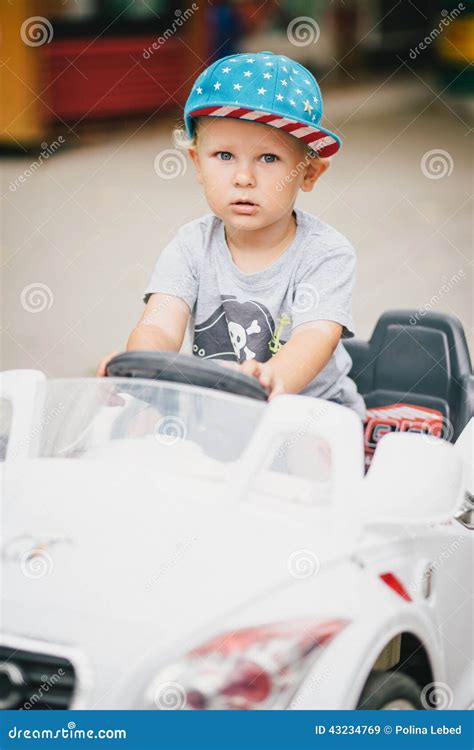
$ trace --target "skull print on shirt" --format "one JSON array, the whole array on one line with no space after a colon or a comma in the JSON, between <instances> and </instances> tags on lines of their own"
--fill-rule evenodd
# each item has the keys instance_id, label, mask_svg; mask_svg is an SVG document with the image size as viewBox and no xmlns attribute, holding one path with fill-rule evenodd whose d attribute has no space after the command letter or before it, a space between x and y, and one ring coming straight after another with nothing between
<instances>
[{"instance_id":1,"label":"skull print on shirt","mask_svg":"<svg viewBox=\"0 0 474 750\"><path fill-rule=\"evenodd\" d=\"M275 330L275 325L272 315L264 305L254 300L239 302L234 295L221 295L222 303L204 322L195 324L193 348L193 353L197 356L204 358L216 358L240 362L251 359L256 359L262 362L268 360L273 351L269 346Z\"/></svg>"}]
</instances>

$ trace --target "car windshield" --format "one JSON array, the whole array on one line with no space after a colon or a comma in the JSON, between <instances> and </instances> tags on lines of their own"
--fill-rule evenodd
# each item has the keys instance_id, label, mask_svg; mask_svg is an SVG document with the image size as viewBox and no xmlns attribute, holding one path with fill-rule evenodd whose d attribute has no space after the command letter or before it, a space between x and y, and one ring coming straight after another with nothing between
<instances>
[{"instance_id":1,"label":"car windshield","mask_svg":"<svg viewBox=\"0 0 474 750\"><path fill-rule=\"evenodd\" d=\"M237 460L248 443L265 409L265 403L215 390L171 383L123 378L50 380L39 384L35 401L37 405L32 427L24 437L20 447L30 458L53 457L108 460L146 463L167 471L176 471L193 474L216 474L229 463Z\"/></svg>"}]
</instances>

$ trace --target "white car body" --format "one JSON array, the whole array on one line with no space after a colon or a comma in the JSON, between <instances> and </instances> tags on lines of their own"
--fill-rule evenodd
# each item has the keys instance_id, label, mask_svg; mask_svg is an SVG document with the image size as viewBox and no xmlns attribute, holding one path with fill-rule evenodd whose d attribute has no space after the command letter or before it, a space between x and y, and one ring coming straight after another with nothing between
<instances>
[{"instance_id":1,"label":"white car body","mask_svg":"<svg viewBox=\"0 0 474 750\"><path fill-rule=\"evenodd\" d=\"M9 371L2 374L3 395L14 404L6 458L2 465L2 644L8 648L63 655L75 666L76 681L71 708L123 709L153 707L157 684L176 683L174 666L183 655L220 634L303 618L316 621L339 618L349 623L309 661L302 677L269 707L292 709L355 709L373 667L404 669L403 659L392 658L401 641L418 652L427 681L446 693L440 708L465 709L473 706L472 539L467 502L472 495L473 418L453 445L432 437L408 433L388 435L381 441L369 472L364 476L362 426L357 416L344 406L304 396L283 395L266 404L227 394L211 394L224 422L234 409L255 409L256 421L250 440L235 461L204 460L196 474L189 468L197 456L195 443L185 438L169 446L150 434L116 440L102 439L114 407L106 406L97 414L89 449L78 458L35 454L32 446L44 426L37 388L48 381L38 371ZM295 457L294 474L270 470L269 462L278 444ZM410 597L406 599L380 578L390 573ZM313 438L322 449L315 468L311 453L303 449ZM205 389L165 384L179 395ZM143 387L160 390L163 384L137 381ZM158 451L167 463L166 470L157 470ZM107 379L118 388L121 380Z\"/></svg>"}]
</instances>

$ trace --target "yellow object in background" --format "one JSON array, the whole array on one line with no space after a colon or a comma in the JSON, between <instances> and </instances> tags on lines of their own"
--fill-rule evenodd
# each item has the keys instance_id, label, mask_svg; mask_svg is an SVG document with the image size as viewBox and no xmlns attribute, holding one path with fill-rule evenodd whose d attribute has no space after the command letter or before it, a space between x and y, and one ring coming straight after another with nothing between
<instances>
[{"instance_id":1,"label":"yellow object in background","mask_svg":"<svg viewBox=\"0 0 474 750\"><path fill-rule=\"evenodd\" d=\"M38 15L38 4L29 0L16 0L12 3L4 2L0 3L0 21L2 33L2 41L0 57L0 93L2 101L0 112L0 141L1 145L22 146L34 145L41 141L46 130L44 106L41 101L40 60L41 51L38 47L30 46L22 40L22 26L28 19Z\"/></svg>"},{"instance_id":2,"label":"yellow object in background","mask_svg":"<svg viewBox=\"0 0 474 750\"><path fill-rule=\"evenodd\" d=\"M447 62L454 62L467 64L469 62L474 62L474 15L470 15L465 18L459 18L453 21L444 31L438 41L438 49L440 57Z\"/></svg>"}]
</instances>

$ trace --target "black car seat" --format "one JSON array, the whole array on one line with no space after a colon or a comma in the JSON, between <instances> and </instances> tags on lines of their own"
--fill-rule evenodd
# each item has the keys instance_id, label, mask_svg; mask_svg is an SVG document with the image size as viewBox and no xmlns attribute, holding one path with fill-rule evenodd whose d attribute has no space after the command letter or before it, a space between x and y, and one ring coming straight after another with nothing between
<instances>
[{"instance_id":1,"label":"black car seat","mask_svg":"<svg viewBox=\"0 0 474 750\"><path fill-rule=\"evenodd\" d=\"M412 310L395 310L384 313L378 321L369 341L345 340L344 345L353 360L350 376L354 379L366 402L367 416L365 431L365 448L369 461L378 440L388 431L400 430L428 432L453 442L474 413L474 380L469 352L462 324L454 315Z\"/></svg>"}]
</instances>

